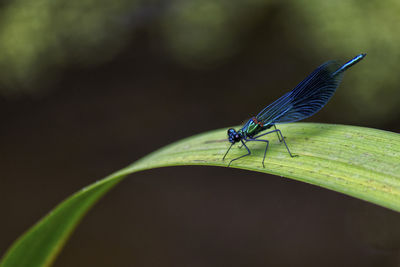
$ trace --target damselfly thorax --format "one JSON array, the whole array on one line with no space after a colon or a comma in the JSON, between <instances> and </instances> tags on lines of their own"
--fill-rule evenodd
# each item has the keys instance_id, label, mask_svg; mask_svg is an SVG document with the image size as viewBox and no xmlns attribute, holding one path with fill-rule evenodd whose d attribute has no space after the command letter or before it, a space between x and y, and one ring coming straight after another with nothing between
<instances>
[{"instance_id":1,"label":"damselfly thorax","mask_svg":"<svg viewBox=\"0 0 400 267\"><path fill-rule=\"evenodd\" d=\"M262 131L263 131L272 127L272 124L267 123L267 124L262 123L262 122L257 120L256 117L252 117L252 118L248 120L246 124L242 127L240 131L243 133L244 137L251 138L253 137Z\"/></svg>"}]
</instances>

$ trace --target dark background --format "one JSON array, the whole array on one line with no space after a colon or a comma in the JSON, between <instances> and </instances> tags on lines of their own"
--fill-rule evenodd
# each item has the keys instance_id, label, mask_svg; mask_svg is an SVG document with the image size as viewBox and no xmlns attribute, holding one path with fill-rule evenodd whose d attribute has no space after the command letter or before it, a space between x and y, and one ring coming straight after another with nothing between
<instances>
[{"instance_id":1,"label":"dark background","mask_svg":"<svg viewBox=\"0 0 400 267\"><path fill-rule=\"evenodd\" d=\"M244 1L126 1L70 2L43 0L33 3L21 0L0 4L0 145L1 149L0 206L0 255L20 235L61 201L79 189L169 143L194 134L241 123L292 88L322 62L333 59L347 60L362 52L369 54L363 61L348 71L335 96L325 108L307 121L358 125L399 132L399 36L398 1ZM400 266L400 216L395 212L337 193L285 178L234 169L206 167L175 167L137 173L128 178L105 197L85 218L57 260L54 266Z\"/></svg>"}]
</instances>

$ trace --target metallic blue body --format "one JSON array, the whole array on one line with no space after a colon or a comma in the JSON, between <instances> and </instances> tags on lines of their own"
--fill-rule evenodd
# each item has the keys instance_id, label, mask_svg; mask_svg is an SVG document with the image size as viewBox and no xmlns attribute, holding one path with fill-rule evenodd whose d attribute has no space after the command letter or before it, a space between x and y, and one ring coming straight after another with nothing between
<instances>
[{"instance_id":1,"label":"metallic blue body","mask_svg":"<svg viewBox=\"0 0 400 267\"><path fill-rule=\"evenodd\" d=\"M265 108L256 116L248 120L246 124L238 131L231 129L228 130L228 139L231 144L223 159L224 159L234 143L241 142L248 152L248 154L242 156L231 160L228 166L235 160L251 154L244 141L259 141L267 143L264 155L263 164L264 166L265 157L269 142L268 140L262 140L257 138L271 133L276 132L280 141L283 141L290 155L293 157L280 130L276 129L275 124L278 123L288 123L298 121L310 117L321 109L329 100L333 95L342 80L343 72L364 58L367 54L360 54L355 57L343 65L335 61L328 61L315 70L292 90ZM261 132L274 126L275 129L266 133L258 135Z\"/></svg>"}]
</instances>

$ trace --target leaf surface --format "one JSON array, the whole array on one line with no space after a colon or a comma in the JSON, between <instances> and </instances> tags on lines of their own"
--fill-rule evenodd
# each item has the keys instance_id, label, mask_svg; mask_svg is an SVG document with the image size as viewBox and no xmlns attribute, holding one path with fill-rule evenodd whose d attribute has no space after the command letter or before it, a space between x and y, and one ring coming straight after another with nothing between
<instances>
[{"instance_id":1,"label":"leaf surface","mask_svg":"<svg viewBox=\"0 0 400 267\"><path fill-rule=\"evenodd\" d=\"M273 174L313 184L371 202L396 211L400 211L400 134L374 129L352 126L306 123L279 124L279 126L291 151L299 157L290 158L283 143L279 142L275 134L268 135L270 142L264 169L261 164L265 146L262 142L253 142L247 143L253 154L233 162L231 167ZM139 171L168 166L193 165L226 166L230 160L246 153L246 149L233 146L225 161L221 160L229 145L226 139L226 128L204 133L178 141L154 152L125 168L84 188L62 202L18 239L14 243L5 254L0 264L1 267L16 266L50 266L71 234L88 210L107 192L129 174Z\"/></svg>"}]
</instances>

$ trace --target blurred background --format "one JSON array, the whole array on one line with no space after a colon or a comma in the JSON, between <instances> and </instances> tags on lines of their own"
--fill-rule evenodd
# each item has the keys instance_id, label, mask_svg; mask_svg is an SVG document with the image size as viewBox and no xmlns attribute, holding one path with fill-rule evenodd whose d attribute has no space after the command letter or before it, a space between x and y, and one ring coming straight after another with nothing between
<instances>
[{"instance_id":1,"label":"blurred background","mask_svg":"<svg viewBox=\"0 0 400 267\"><path fill-rule=\"evenodd\" d=\"M81 188L125 166L160 147L185 137L210 130L240 124L292 88L323 62L333 59L347 60L362 52L368 53L366 58L347 72L335 96L324 109L307 121L356 125L400 132L400 74L400 34L400 2L395 0L378 1L342 0L335 1L299 0L280 1L272 0L153 0L81 1L15 0L0 3L0 145L1 149L0 206L0 255L20 235L62 200ZM149 171L132 175L110 193L88 214L56 261L56 266L400 266L400 215L392 211L324 189L279 177L233 169L204 167L177 167Z\"/></svg>"}]
</instances>

